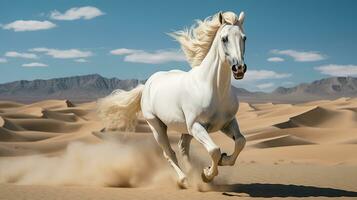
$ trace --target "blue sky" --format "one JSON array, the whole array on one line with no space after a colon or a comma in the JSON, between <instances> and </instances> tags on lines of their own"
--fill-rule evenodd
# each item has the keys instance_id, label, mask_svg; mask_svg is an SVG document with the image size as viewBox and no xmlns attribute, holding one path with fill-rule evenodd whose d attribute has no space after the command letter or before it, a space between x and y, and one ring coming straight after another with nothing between
<instances>
[{"instance_id":1,"label":"blue sky","mask_svg":"<svg viewBox=\"0 0 357 200\"><path fill-rule=\"evenodd\" d=\"M23 79L31 80L95 73L108 77L147 79L155 71L175 69L189 70L189 67L179 50L179 45L165 33L193 25L195 19L203 19L219 11L246 12L245 31L247 36L246 53L245 59L248 66L248 73L245 81L234 81L234 84L252 90L270 91L279 86L289 87L302 82L308 82L325 77L334 76L357 76L357 2L352 0L329 1L305 0L294 1L276 0L259 1L255 0L209 1L139 1L135 0L125 1L39 1L30 1L0 0L0 83Z\"/></svg>"}]
</instances>

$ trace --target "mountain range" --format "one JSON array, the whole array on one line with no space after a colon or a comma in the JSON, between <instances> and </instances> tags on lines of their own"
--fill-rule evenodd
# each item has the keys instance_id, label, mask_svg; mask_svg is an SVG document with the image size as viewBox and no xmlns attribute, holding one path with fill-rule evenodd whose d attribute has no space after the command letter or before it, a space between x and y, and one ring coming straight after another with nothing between
<instances>
[{"instance_id":1,"label":"mountain range","mask_svg":"<svg viewBox=\"0 0 357 200\"><path fill-rule=\"evenodd\" d=\"M131 79L123 80L115 78L106 78L96 74L59 78L44 80L37 80L29 81L23 80L0 84L0 100L13 100L23 102L30 102L47 99L67 99L74 102L79 102L92 101L109 94L116 89L130 90L140 83L144 83L144 80ZM279 87L270 93L256 92L252 92L239 87L234 89L240 100L251 102L290 102L290 103L324 99L334 99L342 97L357 97L357 78L353 77L331 77L326 79L317 80L311 83L303 83L291 88Z\"/></svg>"},{"instance_id":2,"label":"mountain range","mask_svg":"<svg viewBox=\"0 0 357 200\"><path fill-rule=\"evenodd\" d=\"M37 80L29 81L23 80L0 84L0 100L13 100L25 102L30 102L47 99L68 99L72 101L78 102L91 101L109 94L116 89L123 89L128 90L134 88L138 83L143 82L136 79L121 80L116 78L105 78L97 74L92 74L88 75L78 76L51 79L47 80Z\"/></svg>"}]
</instances>

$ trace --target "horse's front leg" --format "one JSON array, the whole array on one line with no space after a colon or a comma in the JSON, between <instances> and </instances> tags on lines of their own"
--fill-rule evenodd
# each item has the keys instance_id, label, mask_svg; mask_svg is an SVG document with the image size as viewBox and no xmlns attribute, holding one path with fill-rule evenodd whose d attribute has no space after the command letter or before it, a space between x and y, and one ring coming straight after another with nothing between
<instances>
[{"instance_id":1,"label":"horse's front leg","mask_svg":"<svg viewBox=\"0 0 357 200\"><path fill-rule=\"evenodd\" d=\"M188 128L191 135L205 147L211 157L211 166L203 169L202 177L203 181L208 182L212 181L215 176L218 175L218 165L219 161L221 158L221 153L220 149L213 141L206 130L200 123L196 122L195 122Z\"/></svg>"},{"instance_id":2,"label":"horse's front leg","mask_svg":"<svg viewBox=\"0 0 357 200\"><path fill-rule=\"evenodd\" d=\"M222 158L219 163L220 166L233 165L234 165L237 158L240 153L244 147L246 143L246 141L245 137L241 134L236 118L235 118L227 124L221 131L234 140L235 144L234 152L229 156L225 153L222 154Z\"/></svg>"}]
</instances>

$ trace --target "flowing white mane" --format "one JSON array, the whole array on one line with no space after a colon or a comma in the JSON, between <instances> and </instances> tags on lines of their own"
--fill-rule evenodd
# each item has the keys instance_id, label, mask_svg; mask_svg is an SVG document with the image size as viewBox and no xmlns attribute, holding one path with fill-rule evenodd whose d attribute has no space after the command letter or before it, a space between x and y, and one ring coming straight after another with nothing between
<instances>
[{"instance_id":1,"label":"flowing white mane","mask_svg":"<svg viewBox=\"0 0 357 200\"><path fill-rule=\"evenodd\" d=\"M211 16L202 21L203 20L196 20L196 24L194 24L191 28L175 32L170 34L174 38L181 44L181 47L187 58L192 68L193 67L200 65L203 60L207 54L209 50L217 32L221 25L219 18L219 12L213 16ZM222 15L224 19L225 23L232 24L236 24L238 20L238 16L232 12L223 12Z\"/></svg>"}]
</instances>

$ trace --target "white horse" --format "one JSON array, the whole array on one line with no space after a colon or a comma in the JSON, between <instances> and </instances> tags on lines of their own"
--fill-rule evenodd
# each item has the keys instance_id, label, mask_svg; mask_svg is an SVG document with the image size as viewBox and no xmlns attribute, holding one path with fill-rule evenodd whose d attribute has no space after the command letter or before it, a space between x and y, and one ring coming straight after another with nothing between
<instances>
[{"instance_id":1,"label":"white horse","mask_svg":"<svg viewBox=\"0 0 357 200\"><path fill-rule=\"evenodd\" d=\"M218 174L218 166L234 165L237 157L245 145L246 141L239 128L235 115L238 109L238 100L231 88L231 80L232 72L235 79L242 79L247 68L244 62L245 41L246 37L243 29L244 13L240 13L239 17L233 12L221 12L202 21L198 21L196 26L184 31L179 31L171 34L180 44L193 69L187 72L176 70L165 72L158 72L152 75L144 85L140 85L131 91L117 91L98 101L98 110L100 115L107 123L107 128L125 128L129 130L135 127L138 112L141 110L143 115L151 129L157 142L163 150L163 154L177 173L179 186L187 187L187 179L185 174L179 166L175 153L170 145L167 133L168 129L182 133L179 143L180 152L185 160L189 160L189 147L192 137L201 143L206 149L211 157L211 166L203 169L202 177L204 181L209 182ZM235 141L235 148L232 155L222 154L219 146L216 145L209 135L210 132L214 132L220 130Z\"/></svg>"}]
</instances>

